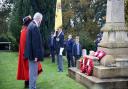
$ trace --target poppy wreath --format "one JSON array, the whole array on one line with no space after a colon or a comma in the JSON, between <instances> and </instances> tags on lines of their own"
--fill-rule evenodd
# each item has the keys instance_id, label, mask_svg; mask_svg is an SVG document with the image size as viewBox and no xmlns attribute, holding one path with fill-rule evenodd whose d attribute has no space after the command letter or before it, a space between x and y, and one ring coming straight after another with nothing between
<instances>
[{"instance_id":1,"label":"poppy wreath","mask_svg":"<svg viewBox=\"0 0 128 89\"><path fill-rule=\"evenodd\" d=\"M99 55L100 51L96 51L94 54L95 58L96 57Z\"/></svg>"},{"instance_id":2,"label":"poppy wreath","mask_svg":"<svg viewBox=\"0 0 128 89\"><path fill-rule=\"evenodd\" d=\"M89 76L91 76L93 72L94 64L92 59L88 59L86 66L86 74Z\"/></svg>"},{"instance_id":3,"label":"poppy wreath","mask_svg":"<svg viewBox=\"0 0 128 89\"><path fill-rule=\"evenodd\" d=\"M99 61L107 54L103 51L96 51L94 54L94 56L99 58L98 61Z\"/></svg>"},{"instance_id":4,"label":"poppy wreath","mask_svg":"<svg viewBox=\"0 0 128 89\"><path fill-rule=\"evenodd\" d=\"M86 68L87 60L88 60L87 57L84 57L84 58L80 60L80 71L81 73L85 73L86 72Z\"/></svg>"},{"instance_id":5,"label":"poppy wreath","mask_svg":"<svg viewBox=\"0 0 128 89\"><path fill-rule=\"evenodd\" d=\"M104 51L100 51L97 57L99 58L99 62L106 54Z\"/></svg>"}]
</instances>

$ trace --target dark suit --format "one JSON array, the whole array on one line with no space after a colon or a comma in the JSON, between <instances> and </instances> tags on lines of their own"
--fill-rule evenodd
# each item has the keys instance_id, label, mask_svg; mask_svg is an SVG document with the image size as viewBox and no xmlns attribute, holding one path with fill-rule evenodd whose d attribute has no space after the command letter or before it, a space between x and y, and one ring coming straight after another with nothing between
<instances>
[{"instance_id":1,"label":"dark suit","mask_svg":"<svg viewBox=\"0 0 128 89\"><path fill-rule=\"evenodd\" d=\"M64 33L62 32L59 34L58 32L58 36L56 38L56 48L57 58L58 70L59 72L63 72L63 62L62 55L58 54L60 53L60 48L64 48Z\"/></svg>"},{"instance_id":2,"label":"dark suit","mask_svg":"<svg viewBox=\"0 0 128 89\"><path fill-rule=\"evenodd\" d=\"M79 44L79 54L78 51L77 45L78 44L74 43L72 51L73 55L75 58L75 65L76 67L76 62L82 55L82 49L80 43Z\"/></svg>"},{"instance_id":3,"label":"dark suit","mask_svg":"<svg viewBox=\"0 0 128 89\"><path fill-rule=\"evenodd\" d=\"M25 57L29 59L29 78L30 76L29 81L29 89L35 89L36 85L36 81L38 74L38 63L34 61L36 57L37 58L39 62L43 57L43 52L42 41L40 31L35 22L33 21L29 24L28 29L28 31L26 41L25 56Z\"/></svg>"},{"instance_id":4,"label":"dark suit","mask_svg":"<svg viewBox=\"0 0 128 89\"><path fill-rule=\"evenodd\" d=\"M41 61L43 58L43 47L42 40L39 28L37 27L34 21L33 21L29 24L28 29L28 31L26 41L25 55L26 59L27 57L28 59L33 61L35 59L33 58L38 58L38 61Z\"/></svg>"},{"instance_id":5,"label":"dark suit","mask_svg":"<svg viewBox=\"0 0 128 89\"><path fill-rule=\"evenodd\" d=\"M97 50L98 45L102 39L103 33L104 32L100 32L99 35L98 33L95 41L95 47L96 45L95 50L96 52Z\"/></svg>"},{"instance_id":6,"label":"dark suit","mask_svg":"<svg viewBox=\"0 0 128 89\"><path fill-rule=\"evenodd\" d=\"M63 48L64 46L64 33L62 31L59 36L56 37L56 53L59 54L60 48Z\"/></svg>"},{"instance_id":7,"label":"dark suit","mask_svg":"<svg viewBox=\"0 0 128 89\"><path fill-rule=\"evenodd\" d=\"M68 67L72 67L70 66L74 67L73 57L72 50L74 42L73 39L69 39L71 40L67 40L66 43L66 47L67 57L68 63Z\"/></svg>"},{"instance_id":8,"label":"dark suit","mask_svg":"<svg viewBox=\"0 0 128 89\"><path fill-rule=\"evenodd\" d=\"M50 36L49 38L49 42L48 42L50 50L50 53L52 58L52 62L55 63L55 37Z\"/></svg>"}]
</instances>

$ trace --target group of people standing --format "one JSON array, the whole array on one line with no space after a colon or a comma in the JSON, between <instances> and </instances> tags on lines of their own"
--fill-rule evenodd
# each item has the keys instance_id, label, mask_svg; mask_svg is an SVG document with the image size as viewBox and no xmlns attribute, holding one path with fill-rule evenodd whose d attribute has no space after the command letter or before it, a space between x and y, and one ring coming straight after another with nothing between
<instances>
[{"instance_id":1,"label":"group of people standing","mask_svg":"<svg viewBox=\"0 0 128 89\"><path fill-rule=\"evenodd\" d=\"M63 71L63 60L62 55L63 55L62 53L65 48L67 58L68 66L69 67L76 67L76 62L82 55L82 49L81 45L79 41L79 36L76 36L75 39L73 39L71 34L68 35L68 39L66 40L64 40L64 34L62 30L62 28L59 28L57 31L53 32L51 32L51 35L49 39L50 54L51 56L52 62L55 63L55 55L57 55L57 59L58 71L61 72Z\"/></svg>"},{"instance_id":2,"label":"group of people standing","mask_svg":"<svg viewBox=\"0 0 128 89\"><path fill-rule=\"evenodd\" d=\"M36 84L37 76L43 71L42 66L43 65L39 62L43 59L43 49L42 38L40 33L40 29L39 29L41 22L43 18L42 14L38 12L34 14L33 18L32 20L31 16L27 16L24 18L23 19L23 25L21 31L20 38L19 49L18 62L17 79L18 80L24 80L25 82L25 88L34 89L36 89ZM75 67L76 65L76 61L80 58L82 54L82 50L81 46L79 42L79 36L76 36L75 41L72 37L72 35L69 35L67 40L64 40L64 32L62 31L62 27L60 27L54 32L52 32L50 37L49 40L50 53L52 58L52 62L55 63L55 54L57 57L57 66L58 72L63 72L63 52L64 48L66 50L68 65L68 67Z\"/></svg>"}]
</instances>

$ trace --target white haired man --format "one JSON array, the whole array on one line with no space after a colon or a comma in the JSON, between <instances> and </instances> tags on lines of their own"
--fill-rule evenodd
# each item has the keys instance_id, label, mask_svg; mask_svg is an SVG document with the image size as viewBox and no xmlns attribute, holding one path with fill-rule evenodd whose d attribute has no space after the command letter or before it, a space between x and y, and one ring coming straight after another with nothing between
<instances>
[{"instance_id":1,"label":"white haired man","mask_svg":"<svg viewBox=\"0 0 128 89\"><path fill-rule=\"evenodd\" d=\"M36 12L33 18L33 21L29 24L28 29L27 37L26 41L25 56L25 57L29 59L29 78L30 76L29 81L29 89L36 89L36 82L38 74L38 66L39 60L40 62L42 58L43 60L43 52L42 41L40 32L39 27L41 23L43 17L42 14L37 12L37 14Z\"/></svg>"}]
</instances>

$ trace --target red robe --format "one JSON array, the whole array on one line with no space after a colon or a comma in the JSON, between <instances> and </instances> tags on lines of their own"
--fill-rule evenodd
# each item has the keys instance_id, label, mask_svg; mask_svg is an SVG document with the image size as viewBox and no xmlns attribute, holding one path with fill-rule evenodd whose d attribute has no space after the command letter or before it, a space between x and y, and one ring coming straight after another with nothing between
<instances>
[{"instance_id":1,"label":"red robe","mask_svg":"<svg viewBox=\"0 0 128 89\"><path fill-rule=\"evenodd\" d=\"M19 50L18 61L18 65L17 76L17 80L29 80L29 72L28 59L25 59L24 56L25 47L26 41L27 27L25 26L23 26L21 31L20 40ZM42 71L42 66L40 62L38 65L38 73L41 73Z\"/></svg>"}]
</instances>

